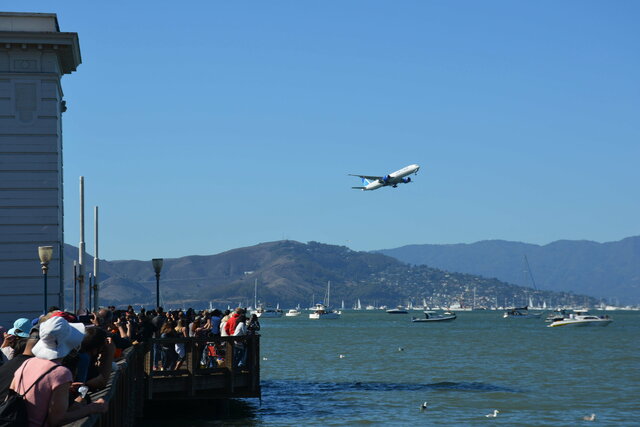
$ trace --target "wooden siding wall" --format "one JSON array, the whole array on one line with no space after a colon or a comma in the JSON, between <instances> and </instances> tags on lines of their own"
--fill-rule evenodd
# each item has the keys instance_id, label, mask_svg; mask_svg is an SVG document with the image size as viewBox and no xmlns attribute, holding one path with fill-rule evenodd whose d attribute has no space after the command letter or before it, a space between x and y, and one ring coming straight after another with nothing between
<instances>
[{"instance_id":1,"label":"wooden siding wall","mask_svg":"<svg viewBox=\"0 0 640 427\"><path fill-rule=\"evenodd\" d=\"M12 322L19 317L36 318L43 310L43 281L37 250L38 246L51 245L54 249L48 276L48 304L63 307L63 199L62 164L61 111L62 91L60 85L61 72L57 53L51 46L23 45L5 43L0 35L0 325L11 327Z\"/></svg>"}]
</instances>

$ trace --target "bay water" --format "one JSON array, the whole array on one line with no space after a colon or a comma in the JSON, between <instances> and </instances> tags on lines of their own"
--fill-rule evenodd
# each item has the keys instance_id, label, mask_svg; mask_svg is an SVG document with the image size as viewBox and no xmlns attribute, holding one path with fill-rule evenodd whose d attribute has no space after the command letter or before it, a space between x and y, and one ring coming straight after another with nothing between
<instances>
[{"instance_id":1,"label":"bay water","mask_svg":"<svg viewBox=\"0 0 640 427\"><path fill-rule=\"evenodd\" d=\"M250 399L241 402L231 419L197 422L193 425L249 425L292 426L304 424L331 425L503 425L536 426L592 425L582 417L595 413L597 425L640 426L640 312L623 311L607 312L615 321L608 326L548 328L543 319L503 318L500 311L459 312L456 321L434 323L411 323L411 316L423 316L421 312L393 315L380 311L345 311L340 320L309 320L307 312L296 318L262 319L261 336L262 400ZM496 418L484 417L496 409L500 411ZM421 412L420 405L426 401L429 407Z\"/></svg>"}]
</instances>

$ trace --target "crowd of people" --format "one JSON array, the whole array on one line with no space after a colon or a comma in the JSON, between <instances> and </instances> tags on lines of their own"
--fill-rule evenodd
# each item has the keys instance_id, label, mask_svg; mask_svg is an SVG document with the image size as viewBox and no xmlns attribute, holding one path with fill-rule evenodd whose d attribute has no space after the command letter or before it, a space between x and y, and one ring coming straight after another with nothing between
<instances>
[{"instance_id":1,"label":"crowd of people","mask_svg":"<svg viewBox=\"0 0 640 427\"><path fill-rule=\"evenodd\" d=\"M103 399L91 400L89 393L105 388L113 370L118 368L115 361L122 357L123 350L138 342L148 342L150 338L202 338L194 344L202 367L217 367L223 363L226 349L219 337L255 334L261 327L255 314L248 319L245 310L241 308L231 311L212 310L196 311L192 309L165 312L161 307L151 310L140 309L137 313L130 305L126 310L118 310L114 307L103 308L93 313L75 315L52 306L46 314L35 319L19 318L8 331L0 325L0 405L12 395L22 396L26 404L28 426L56 426L65 424L94 413L104 412L109 408ZM153 370L180 370L186 358L186 339L173 343L162 341L153 346ZM233 359L236 367L241 368L247 364L247 349L243 340L233 340Z\"/></svg>"}]
</instances>

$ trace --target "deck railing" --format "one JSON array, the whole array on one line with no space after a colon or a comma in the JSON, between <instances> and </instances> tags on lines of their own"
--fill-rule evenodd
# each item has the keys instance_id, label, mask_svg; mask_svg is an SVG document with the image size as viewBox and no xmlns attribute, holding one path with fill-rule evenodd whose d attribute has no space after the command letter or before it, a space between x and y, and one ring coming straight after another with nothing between
<instances>
[{"instance_id":1,"label":"deck railing","mask_svg":"<svg viewBox=\"0 0 640 427\"><path fill-rule=\"evenodd\" d=\"M260 397L260 362L259 335L247 335L236 337L220 337L216 339L196 338L172 338L154 339L145 351L144 371L147 377L146 399L190 399L196 396L204 398L245 397ZM176 370L175 345L184 345L185 361Z\"/></svg>"},{"instance_id":2,"label":"deck railing","mask_svg":"<svg viewBox=\"0 0 640 427\"><path fill-rule=\"evenodd\" d=\"M74 427L107 426L135 426L135 420L141 417L143 409L145 380L142 368L143 364L144 347L141 343L130 347L123 352L122 358L116 362L118 369L112 372L105 388L95 393L90 393L90 397L94 401L102 397L108 404L108 411L103 414L95 414L69 424Z\"/></svg>"},{"instance_id":3,"label":"deck railing","mask_svg":"<svg viewBox=\"0 0 640 427\"><path fill-rule=\"evenodd\" d=\"M110 406L105 414L96 414L69 424L74 427L105 426L134 426L143 413L145 401L161 400L247 398L261 397L260 380L260 335L249 335L236 337L223 337L215 339L197 338L174 338L154 339L147 343L133 345L124 351L123 356L117 363L118 369L113 371L105 389L90 394L92 400L103 398ZM176 369L176 360L172 360L175 344L184 345L185 355L184 362ZM170 362L171 366L162 366L161 360ZM239 364L244 358L245 364Z\"/></svg>"}]
</instances>

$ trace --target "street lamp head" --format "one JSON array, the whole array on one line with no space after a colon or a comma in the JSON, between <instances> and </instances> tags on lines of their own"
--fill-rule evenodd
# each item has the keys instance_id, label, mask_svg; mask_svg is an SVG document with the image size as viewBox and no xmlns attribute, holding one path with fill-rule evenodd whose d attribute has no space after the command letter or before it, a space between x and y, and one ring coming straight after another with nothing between
<instances>
[{"instance_id":1,"label":"street lamp head","mask_svg":"<svg viewBox=\"0 0 640 427\"><path fill-rule=\"evenodd\" d=\"M160 274L163 264L163 259L161 258L154 258L156 259L152 259L152 262L154 270L156 274Z\"/></svg>"},{"instance_id":2,"label":"street lamp head","mask_svg":"<svg viewBox=\"0 0 640 427\"><path fill-rule=\"evenodd\" d=\"M51 246L42 246L38 247L38 252L40 260L43 265L47 265L51 260L52 259L53 247Z\"/></svg>"}]
</instances>

